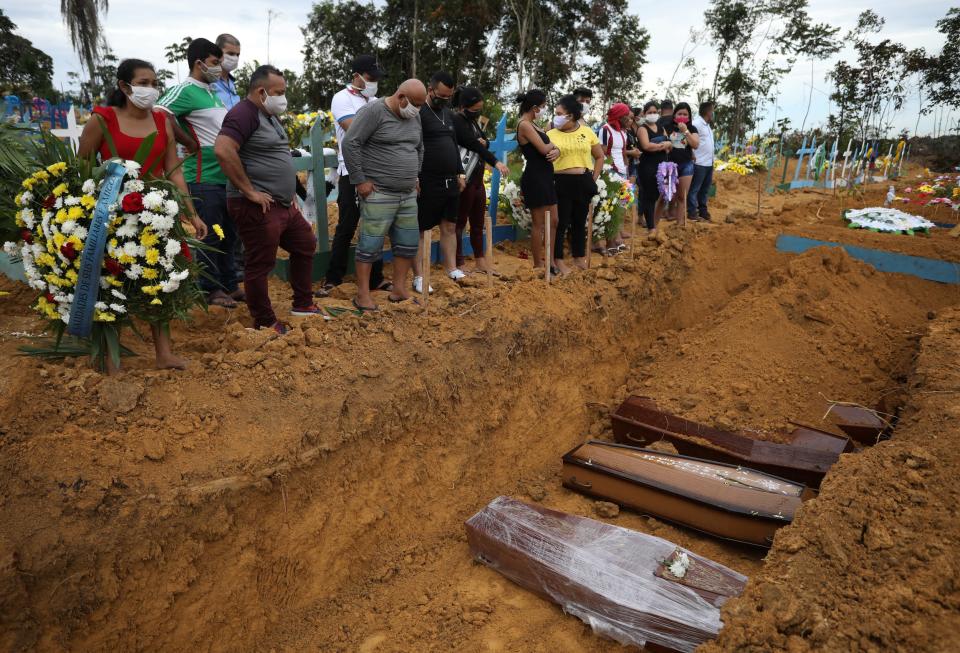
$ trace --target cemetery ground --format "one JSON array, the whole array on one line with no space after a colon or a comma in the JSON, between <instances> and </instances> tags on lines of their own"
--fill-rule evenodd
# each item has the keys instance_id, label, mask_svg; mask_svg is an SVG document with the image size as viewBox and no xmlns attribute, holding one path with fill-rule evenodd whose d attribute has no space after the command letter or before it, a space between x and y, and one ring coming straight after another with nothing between
<instances>
[{"instance_id":1,"label":"cemetery ground","mask_svg":"<svg viewBox=\"0 0 960 653\"><path fill-rule=\"evenodd\" d=\"M434 268L435 295L425 316L418 306L381 303L380 313L297 320L285 339L246 329L247 314L213 308L174 330L175 343L193 364L183 373L151 370L150 344L125 336L139 356L125 361L126 372L109 379L91 371L85 361L46 361L14 355L38 328L25 287L0 280L0 375L0 646L3 650L386 651L619 651L621 647L470 558L462 522L496 496L508 495L664 537L751 577L745 595L723 608L724 630L707 651L943 651L960 649L960 531L956 519L960 480L960 287L877 271L836 248L789 254L776 251L776 237L786 233L960 262L960 242L941 229L928 236L883 235L843 228L839 195L816 189L765 197L757 217L755 179L721 176L713 224L669 225L659 241L632 240L636 256L594 257L592 269L544 285L521 256L530 243L506 243L496 251L503 278L472 277L458 288ZM873 406L882 398L902 411L892 439L843 457L793 524L780 530L770 552L734 545L625 510L598 515L593 501L560 487L560 455L589 437L611 439L608 413L630 394L650 395L669 411L724 428L753 428L770 440L792 419L835 432L825 415L827 399ZM275 306L287 307L290 288L276 280L271 285ZM876 183L859 205L881 205L887 186ZM323 301L329 306L349 307L349 293Z\"/></svg>"}]
</instances>

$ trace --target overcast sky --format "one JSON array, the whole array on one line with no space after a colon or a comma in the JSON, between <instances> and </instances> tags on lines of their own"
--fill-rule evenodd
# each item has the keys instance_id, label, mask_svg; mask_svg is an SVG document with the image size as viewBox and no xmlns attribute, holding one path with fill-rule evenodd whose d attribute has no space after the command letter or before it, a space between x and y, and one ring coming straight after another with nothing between
<instances>
[{"instance_id":1,"label":"overcast sky","mask_svg":"<svg viewBox=\"0 0 960 653\"><path fill-rule=\"evenodd\" d=\"M242 58L268 62L267 23L268 8L280 13L273 18L270 34L269 62L283 68L301 71L303 38L298 27L305 24L310 2L287 0L232 0L227 3L206 4L176 0L160 3L111 0L109 13L105 16L106 36L117 56L145 58L159 67L176 69L165 60L163 47L186 36L214 38L223 31L234 33L242 43ZM679 58L681 47L690 27L702 28L702 15L709 3L705 0L689 0L677 6L682 10L671 13L669 3L646 4L640 0L630 0L631 9L638 13L652 36L644 73L644 89L654 93L658 79L669 79ZM4 10L18 26L18 31L54 59L56 85L67 86L67 72L80 70L79 60L72 49L55 0L35 0L5 5ZM936 53L943 44L943 37L935 28L936 21L945 15L951 3L947 0L913 0L909 2L875 0L869 6L887 20L883 35L912 48L921 46ZM806 108L811 72L810 61L801 61L781 83L777 114L790 117L794 128L801 124ZM848 29L867 5L825 0L810 0L810 12L814 20ZM823 76L832 65L832 60L814 62L814 96L808 124L821 124L827 116L829 84ZM914 86L907 104L894 119L895 127L913 130L917 117L918 103ZM708 45L699 45L693 55L709 81L716 58ZM931 132L934 116L921 118L919 133ZM774 114L771 106L764 124L770 124ZM217 17L217 9L223 9L224 18Z\"/></svg>"}]
</instances>

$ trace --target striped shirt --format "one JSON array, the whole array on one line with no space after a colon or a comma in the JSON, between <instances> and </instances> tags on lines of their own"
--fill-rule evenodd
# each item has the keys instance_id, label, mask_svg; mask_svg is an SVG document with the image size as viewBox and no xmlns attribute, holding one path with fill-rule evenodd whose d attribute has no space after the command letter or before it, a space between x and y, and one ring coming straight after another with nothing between
<instances>
[{"instance_id":1,"label":"striped shirt","mask_svg":"<svg viewBox=\"0 0 960 653\"><path fill-rule=\"evenodd\" d=\"M227 111L220 99L208 84L189 77L185 81L167 91L158 102L157 106L175 116L181 128L190 134L198 143L200 147L197 153L186 158L183 165L184 177L188 183L200 183L225 185L227 180L214 154L214 144Z\"/></svg>"}]
</instances>

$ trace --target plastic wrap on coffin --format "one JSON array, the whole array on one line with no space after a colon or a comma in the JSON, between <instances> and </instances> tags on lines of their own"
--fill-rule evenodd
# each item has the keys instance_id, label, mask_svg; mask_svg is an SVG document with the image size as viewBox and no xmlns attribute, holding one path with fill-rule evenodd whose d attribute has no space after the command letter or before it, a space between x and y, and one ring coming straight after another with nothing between
<instances>
[{"instance_id":1,"label":"plastic wrap on coffin","mask_svg":"<svg viewBox=\"0 0 960 653\"><path fill-rule=\"evenodd\" d=\"M520 585L553 602L591 626L596 631L625 645L646 646L650 650L691 652L702 643L717 636L721 626L719 607L730 597L741 594L747 577L683 549L691 562L690 584L657 575L658 568L678 550L674 544L656 537L500 496L466 522L467 539L474 557Z\"/></svg>"},{"instance_id":2,"label":"plastic wrap on coffin","mask_svg":"<svg viewBox=\"0 0 960 653\"><path fill-rule=\"evenodd\" d=\"M791 522L802 502L816 494L802 484L743 467L605 442L589 441L563 456L562 481L568 488L722 538L760 546L770 546L777 528Z\"/></svg>"},{"instance_id":3,"label":"plastic wrap on coffin","mask_svg":"<svg viewBox=\"0 0 960 653\"><path fill-rule=\"evenodd\" d=\"M663 439L670 442L680 454L711 460L741 465L801 483L813 488L818 488L829 468L839 459L839 454L854 450L850 439L798 424L790 434L791 444L784 444L758 440L739 433L724 431L680 417L658 409L656 403L648 397L630 396L610 415L616 440L621 443L641 447Z\"/></svg>"}]
</instances>

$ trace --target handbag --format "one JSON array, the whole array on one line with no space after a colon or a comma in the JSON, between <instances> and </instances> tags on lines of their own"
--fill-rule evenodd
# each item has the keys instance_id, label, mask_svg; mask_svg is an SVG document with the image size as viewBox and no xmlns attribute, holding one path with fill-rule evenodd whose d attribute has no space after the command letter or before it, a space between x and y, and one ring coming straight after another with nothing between
<instances>
[{"instance_id":1,"label":"handbag","mask_svg":"<svg viewBox=\"0 0 960 653\"><path fill-rule=\"evenodd\" d=\"M465 175L468 180L471 179L473 173L480 160L480 154L461 146L459 150L462 165ZM468 121L476 133L478 130L476 124L468 120ZM479 133L476 135L479 136L483 134Z\"/></svg>"}]
</instances>

